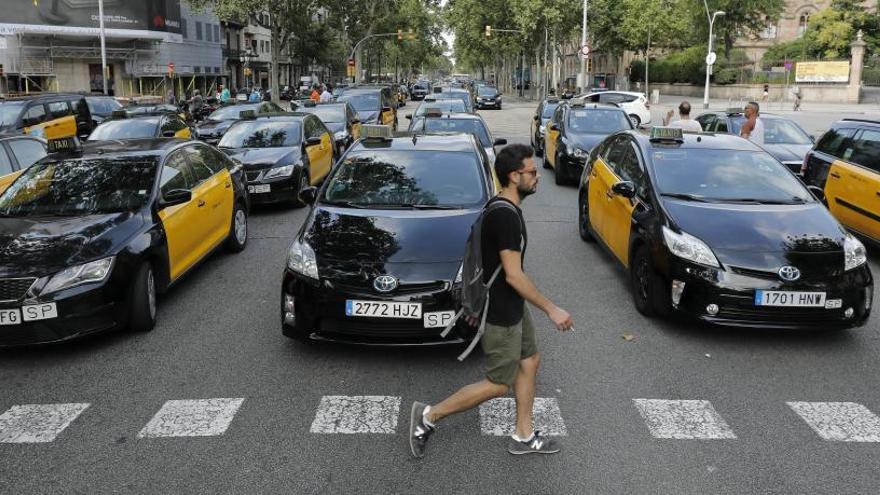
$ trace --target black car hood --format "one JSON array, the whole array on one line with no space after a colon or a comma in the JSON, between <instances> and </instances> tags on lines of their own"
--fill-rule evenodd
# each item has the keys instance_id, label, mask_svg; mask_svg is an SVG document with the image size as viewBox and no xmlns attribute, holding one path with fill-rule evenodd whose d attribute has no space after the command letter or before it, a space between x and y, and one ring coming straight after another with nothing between
<instances>
[{"instance_id":1,"label":"black car hood","mask_svg":"<svg viewBox=\"0 0 880 495\"><path fill-rule=\"evenodd\" d=\"M379 111L359 111L357 112L359 120L363 123L368 123L377 120L379 115Z\"/></svg>"},{"instance_id":2,"label":"black car hood","mask_svg":"<svg viewBox=\"0 0 880 495\"><path fill-rule=\"evenodd\" d=\"M842 255L845 231L820 203L800 205L752 205L712 204L689 202L673 199L664 199L664 207L679 228L705 242L718 257L722 264L774 271L785 264L792 263L792 255L807 253L826 253L843 263Z\"/></svg>"},{"instance_id":3,"label":"black car hood","mask_svg":"<svg viewBox=\"0 0 880 495\"><path fill-rule=\"evenodd\" d=\"M480 209L415 211L411 210L373 210L365 211L328 207L318 205L306 231L306 240L314 250L319 260L349 260L367 263L431 263L458 262L462 259L466 240L472 225L480 213Z\"/></svg>"},{"instance_id":4,"label":"black car hood","mask_svg":"<svg viewBox=\"0 0 880 495\"><path fill-rule=\"evenodd\" d=\"M257 165L278 164L283 161L288 162L298 158L301 152L299 147L279 147L275 148L260 148L226 149L222 150L231 158L242 163L247 168Z\"/></svg>"},{"instance_id":5,"label":"black car hood","mask_svg":"<svg viewBox=\"0 0 880 495\"><path fill-rule=\"evenodd\" d=\"M583 134L570 134L566 136L566 139L577 147L585 151L589 151L607 137L607 135L601 134L589 134L585 133Z\"/></svg>"},{"instance_id":6,"label":"black car hood","mask_svg":"<svg viewBox=\"0 0 880 495\"><path fill-rule=\"evenodd\" d=\"M224 133L236 120L224 120L220 121L214 120L207 120L197 126L197 131L199 135L218 135Z\"/></svg>"},{"instance_id":7,"label":"black car hood","mask_svg":"<svg viewBox=\"0 0 880 495\"><path fill-rule=\"evenodd\" d=\"M805 144L801 145L793 144L766 144L762 147L778 160L784 162L802 161L807 153L812 148L812 144Z\"/></svg>"},{"instance_id":8,"label":"black car hood","mask_svg":"<svg viewBox=\"0 0 880 495\"><path fill-rule=\"evenodd\" d=\"M69 217L46 217L0 218L0 277L27 276L41 276L50 275L70 266L90 261L115 254L144 224L144 218L138 213L119 213Z\"/></svg>"}]
</instances>

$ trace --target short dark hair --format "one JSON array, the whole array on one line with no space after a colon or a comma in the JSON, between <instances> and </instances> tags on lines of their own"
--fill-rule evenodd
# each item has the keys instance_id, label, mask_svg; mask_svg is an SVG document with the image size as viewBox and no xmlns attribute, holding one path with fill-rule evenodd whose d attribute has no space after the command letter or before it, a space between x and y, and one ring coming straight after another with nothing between
<instances>
[{"instance_id":1,"label":"short dark hair","mask_svg":"<svg viewBox=\"0 0 880 495\"><path fill-rule=\"evenodd\" d=\"M678 109L680 115L690 115L691 107L690 103L686 101L684 101L679 105Z\"/></svg>"},{"instance_id":2,"label":"short dark hair","mask_svg":"<svg viewBox=\"0 0 880 495\"><path fill-rule=\"evenodd\" d=\"M754 101L751 101L747 104L753 106L754 109L756 113L758 113L760 112L760 108L758 103Z\"/></svg>"},{"instance_id":3,"label":"short dark hair","mask_svg":"<svg viewBox=\"0 0 880 495\"><path fill-rule=\"evenodd\" d=\"M506 187L510 183L509 173L519 170L523 168L523 161L534 156L534 151L531 146L522 144L512 144L506 146L498 152L494 166L496 174L502 187Z\"/></svg>"}]
</instances>

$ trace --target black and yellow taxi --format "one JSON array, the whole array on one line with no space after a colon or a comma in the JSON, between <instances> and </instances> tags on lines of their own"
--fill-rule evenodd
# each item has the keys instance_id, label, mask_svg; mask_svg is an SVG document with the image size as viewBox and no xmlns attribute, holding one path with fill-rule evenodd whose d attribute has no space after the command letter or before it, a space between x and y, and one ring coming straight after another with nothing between
<instances>
[{"instance_id":1,"label":"black and yellow taxi","mask_svg":"<svg viewBox=\"0 0 880 495\"><path fill-rule=\"evenodd\" d=\"M494 165L496 156L496 146L507 145L507 140L502 138L493 138L485 122L480 115L467 113L454 113L444 114L438 110L430 110L422 116L415 118L408 127L408 132L424 134L433 133L469 133L475 136L489 159L489 163Z\"/></svg>"},{"instance_id":2,"label":"black and yellow taxi","mask_svg":"<svg viewBox=\"0 0 880 495\"><path fill-rule=\"evenodd\" d=\"M86 143L80 148L70 140L50 143L50 154L26 169L0 197L0 347L62 341L117 328L148 332L156 325L156 293L166 290L221 245L235 252L243 250L247 242L247 219L249 203L241 167L214 148L199 142L165 138Z\"/></svg>"},{"instance_id":3,"label":"black and yellow taxi","mask_svg":"<svg viewBox=\"0 0 880 495\"><path fill-rule=\"evenodd\" d=\"M305 113L285 113L261 115L246 112L239 121L233 124L218 144L218 148L244 167L249 195L255 204L286 203L296 206L304 206L300 194L304 189L321 183L329 173L336 157L335 144L332 133L316 115Z\"/></svg>"},{"instance_id":4,"label":"black and yellow taxi","mask_svg":"<svg viewBox=\"0 0 880 495\"><path fill-rule=\"evenodd\" d=\"M252 112L259 115L283 112L283 109L273 102L257 102L253 103L240 103L221 107L210 114L206 120L196 126L196 137L200 140L216 145L220 140L229 127L239 119L242 112Z\"/></svg>"},{"instance_id":5,"label":"black and yellow taxi","mask_svg":"<svg viewBox=\"0 0 880 495\"><path fill-rule=\"evenodd\" d=\"M530 131L531 145L538 156L543 156L543 144L546 127L560 102L555 96L544 100L539 104L533 117L530 126Z\"/></svg>"},{"instance_id":6,"label":"black and yellow taxi","mask_svg":"<svg viewBox=\"0 0 880 495\"><path fill-rule=\"evenodd\" d=\"M628 272L635 307L646 316L675 312L718 325L764 328L829 329L863 326L869 317L873 293L873 281L864 246L839 224L812 192L778 160L756 145L740 137L720 134L682 133L681 129L654 127L650 137L633 130L613 134L593 150L580 182L578 197L578 232L585 241L597 239Z\"/></svg>"},{"instance_id":7,"label":"black and yellow taxi","mask_svg":"<svg viewBox=\"0 0 880 495\"><path fill-rule=\"evenodd\" d=\"M469 134L429 135L394 137L387 126L364 126L364 136L345 153L320 189L309 189L305 194L313 206L291 245L283 275L280 315L283 335L300 340L325 340L371 345L417 345L461 343L473 338L473 329L464 323L443 338L441 334L455 314L465 242L471 227L487 201L496 193L490 165L474 137Z\"/></svg>"},{"instance_id":8,"label":"black and yellow taxi","mask_svg":"<svg viewBox=\"0 0 880 495\"><path fill-rule=\"evenodd\" d=\"M88 105L84 96L79 94L50 93L33 96L25 96L6 99L0 102L0 134L24 134L47 139L56 139L76 136L83 137L87 136L93 128L93 122Z\"/></svg>"},{"instance_id":9,"label":"black and yellow taxi","mask_svg":"<svg viewBox=\"0 0 880 495\"><path fill-rule=\"evenodd\" d=\"M22 173L22 171L47 155L47 146L46 141L40 138L29 136L11 136L0 139L0 194Z\"/></svg>"},{"instance_id":10,"label":"black and yellow taxi","mask_svg":"<svg viewBox=\"0 0 880 495\"><path fill-rule=\"evenodd\" d=\"M609 135L622 130L635 129L625 111L614 104L588 103L583 99L573 99L557 105L546 130L544 140L544 154L543 167L554 169L555 183L561 185L577 179L580 175L588 156L593 148Z\"/></svg>"},{"instance_id":11,"label":"black and yellow taxi","mask_svg":"<svg viewBox=\"0 0 880 495\"><path fill-rule=\"evenodd\" d=\"M821 188L829 211L848 229L875 243L880 243L880 121L843 119L832 126L805 156L802 171L805 183Z\"/></svg>"},{"instance_id":12,"label":"black and yellow taxi","mask_svg":"<svg viewBox=\"0 0 880 495\"><path fill-rule=\"evenodd\" d=\"M315 115L332 131L338 152L343 152L356 140L360 137L361 122L355 109L346 102L324 103L319 104L310 99L297 108L297 112L311 113Z\"/></svg>"},{"instance_id":13,"label":"black and yellow taxi","mask_svg":"<svg viewBox=\"0 0 880 495\"><path fill-rule=\"evenodd\" d=\"M123 109L112 112L111 117L96 127L88 137L88 141L105 141L110 140L164 137L171 138L192 139L192 131L190 126L175 113L162 111L154 112L147 112L131 115Z\"/></svg>"},{"instance_id":14,"label":"black and yellow taxi","mask_svg":"<svg viewBox=\"0 0 880 495\"><path fill-rule=\"evenodd\" d=\"M346 102L354 108L362 124L375 124L391 126L396 131L398 123L397 114L397 102L396 97L389 87L352 86L348 88L337 98L337 102Z\"/></svg>"}]
</instances>

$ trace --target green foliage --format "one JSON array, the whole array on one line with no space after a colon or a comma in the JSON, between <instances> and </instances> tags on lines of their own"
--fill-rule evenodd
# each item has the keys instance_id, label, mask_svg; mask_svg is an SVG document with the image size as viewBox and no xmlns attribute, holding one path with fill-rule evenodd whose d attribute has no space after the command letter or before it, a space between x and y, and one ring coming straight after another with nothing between
<instances>
[{"instance_id":1,"label":"green foliage","mask_svg":"<svg viewBox=\"0 0 880 495\"><path fill-rule=\"evenodd\" d=\"M736 83L739 75L739 70L732 68L726 68L722 69L717 69L714 71L713 80L714 84L723 85Z\"/></svg>"},{"instance_id":2,"label":"green foliage","mask_svg":"<svg viewBox=\"0 0 880 495\"><path fill-rule=\"evenodd\" d=\"M777 22L785 6L785 0L706 0L710 13L717 11L724 11L726 15L716 17L714 28L714 33L723 43L726 53L732 54L731 50L736 39L741 35L755 35L761 32L769 25ZM697 39L703 40L708 39L708 21L706 9L703 0L689 0L689 6L688 11L691 16L692 25L697 29Z\"/></svg>"}]
</instances>

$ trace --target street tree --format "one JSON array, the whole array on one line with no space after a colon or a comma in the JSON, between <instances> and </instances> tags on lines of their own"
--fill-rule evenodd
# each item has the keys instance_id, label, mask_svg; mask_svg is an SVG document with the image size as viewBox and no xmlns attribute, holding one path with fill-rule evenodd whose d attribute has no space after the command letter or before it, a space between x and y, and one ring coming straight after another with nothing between
<instances>
[{"instance_id":1,"label":"street tree","mask_svg":"<svg viewBox=\"0 0 880 495\"><path fill-rule=\"evenodd\" d=\"M708 21L706 11L706 5L710 14L716 11L724 11L726 15L718 18L714 27L714 33L720 37L724 45L725 58L729 59L735 41L742 36L756 36L769 26L776 24L785 6L785 0L688 0L690 5L685 11L690 13L695 26L698 26L700 39L706 39L708 35Z\"/></svg>"}]
</instances>

